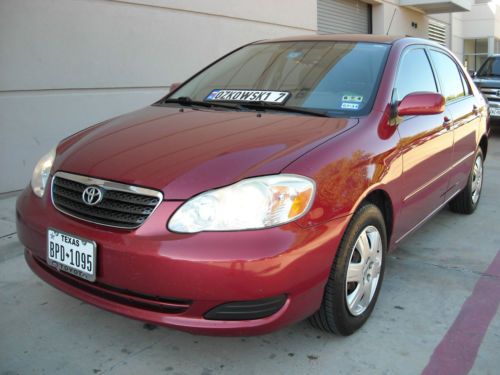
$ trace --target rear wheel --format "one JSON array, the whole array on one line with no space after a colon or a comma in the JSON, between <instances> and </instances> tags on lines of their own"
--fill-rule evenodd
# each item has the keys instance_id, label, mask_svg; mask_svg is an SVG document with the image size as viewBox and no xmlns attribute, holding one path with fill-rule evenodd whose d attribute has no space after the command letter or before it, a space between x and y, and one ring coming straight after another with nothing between
<instances>
[{"instance_id":1,"label":"rear wheel","mask_svg":"<svg viewBox=\"0 0 500 375\"><path fill-rule=\"evenodd\" d=\"M387 246L386 230L383 217L379 209L374 204L366 204L355 213L344 235L336 255L325 290L323 299L320 309L309 319L316 328L332 333L343 335L350 335L362 326L370 315L375 305L382 282L385 266L385 254Z\"/></svg>"},{"instance_id":2,"label":"rear wheel","mask_svg":"<svg viewBox=\"0 0 500 375\"><path fill-rule=\"evenodd\" d=\"M458 213L467 214L472 214L476 209L478 205L481 194L483 182L483 154L481 149L478 149L475 158L474 164L470 174L467 186L456 196L451 200L449 205L451 210Z\"/></svg>"}]
</instances>

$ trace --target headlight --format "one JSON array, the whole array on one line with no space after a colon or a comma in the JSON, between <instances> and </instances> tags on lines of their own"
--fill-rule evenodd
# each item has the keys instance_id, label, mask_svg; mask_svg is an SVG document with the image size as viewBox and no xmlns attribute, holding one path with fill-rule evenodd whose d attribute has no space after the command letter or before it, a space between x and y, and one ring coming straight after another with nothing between
<instances>
[{"instance_id":1,"label":"headlight","mask_svg":"<svg viewBox=\"0 0 500 375\"><path fill-rule=\"evenodd\" d=\"M31 181L31 186L33 191L37 196L41 198L43 196L49 175L55 158L56 152L55 148L41 158L36 165L34 169Z\"/></svg>"},{"instance_id":2,"label":"headlight","mask_svg":"<svg viewBox=\"0 0 500 375\"><path fill-rule=\"evenodd\" d=\"M305 177L284 174L280 175L251 178L243 180L230 186L205 192L187 201L175 212L169 222L168 227L171 231L183 233L195 233L203 231L228 231L265 228L293 221L304 215L310 207L314 198L315 184L311 179Z\"/></svg>"}]
</instances>

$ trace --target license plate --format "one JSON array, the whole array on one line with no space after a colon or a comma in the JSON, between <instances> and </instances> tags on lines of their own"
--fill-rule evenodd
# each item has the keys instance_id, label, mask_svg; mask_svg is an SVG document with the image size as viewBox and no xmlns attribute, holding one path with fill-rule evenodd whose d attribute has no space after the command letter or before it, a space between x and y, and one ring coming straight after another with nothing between
<instances>
[{"instance_id":1,"label":"license plate","mask_svg":"<svg viewBox=\"0 0 500 375\"><path fill-rule=\"evenodd\" d=\"M489 109L490 115L495 116L500 116L500 108L498 108L490 107Z\"/></svg>"},{"instance_id":2,"label":"license plate","mask_svg":"<svg viewBox=\"0 0 500 375\"><path fill-rule=\"evenodd\" d=\"M63 271L84 279L91 281L95 281L96 277L96 242L76 236L53 229L48 229L47 237L48 241L47 248L47 263Z\"/></svg>"}]
</instances>

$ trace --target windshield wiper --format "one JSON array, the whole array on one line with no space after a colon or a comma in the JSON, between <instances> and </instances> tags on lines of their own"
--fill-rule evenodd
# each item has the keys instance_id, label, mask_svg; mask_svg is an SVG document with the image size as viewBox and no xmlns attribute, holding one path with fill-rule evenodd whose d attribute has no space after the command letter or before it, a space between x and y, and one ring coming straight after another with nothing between
<instances>
[{"instance_id":1,"label":"windshield wiper","mask_svg":"<svg viewBox=\"0 0 500 375\"><path fill-rule=\"evenodd\" d=\"M327 112L290 106L274 105L270 103L266 102L246 102L244 103L240 103L241 107L250 109L259 110L272 110L285 112L305 114L306 115L311 115L321 117L330 117Z\"/></svg>"},{"instance_id":2,"label":"windshield wiper","mask_svg":"<svg viewBox=\"0 0 500 375\"><path fill-rule=\"evenodd\" d=\"M249 102L233 104L225 104L227 103L201 101L193 100L188 97L178 97L180 98L166 99L160 103L176 103L185 106L200 106L209 108L212 107L218 107L236 110L248 109L265 111L266 110L271 110L294 113L297 113L322 117L331 117L326 112L296 107L277 105L265 102Z\"/></svg>"},{"instance_id":3,"label":"windshield wiper","mask_svg":"<svg viewBox=\"0 0 500 375\"><path fill-rule=\"evenodd\" d=\"M168 103L175 103L179 104L183 106L190 106L188 107L196 106L200 106L209 108L214 107L218 107L236 110L240 110L241 108L240 106L236 105L225 104L217 102L210 102L193 100L189 97L178 97L180 98L167 99L162 101L161 104Z\"/></svg>"}]
</instances>

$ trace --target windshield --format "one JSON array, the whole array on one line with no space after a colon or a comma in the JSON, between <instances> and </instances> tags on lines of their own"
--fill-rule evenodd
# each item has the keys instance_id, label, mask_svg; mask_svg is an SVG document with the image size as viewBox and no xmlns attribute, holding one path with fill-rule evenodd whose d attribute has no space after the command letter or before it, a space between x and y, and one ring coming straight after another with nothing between
<instances>
[{"instance_id":1,"label":"windshield","mask_svg":"<svg viewBox=\"0 0 500 375\"><path fill-rule=\"evenodd\" d=\"M256 102L271 105L325 111L332 115L356 116L369 113L372 106L389 49L390 45L371 43L316 41L303 41L299 42L275 42L254 44L242 48L224 58L200 73L171 95L168 99L188 98L192 101L249 103Z\"/></svg>"},{"instance_id":2,"label":"windshield","mask_svg":"<svg viewBox=\"0 0 500 375\"><path fill-rule=\"evenodd\" d=\"M488 58L478 71L477 76L500 76L500 58Z\"/></svg>"}]
</instances>

